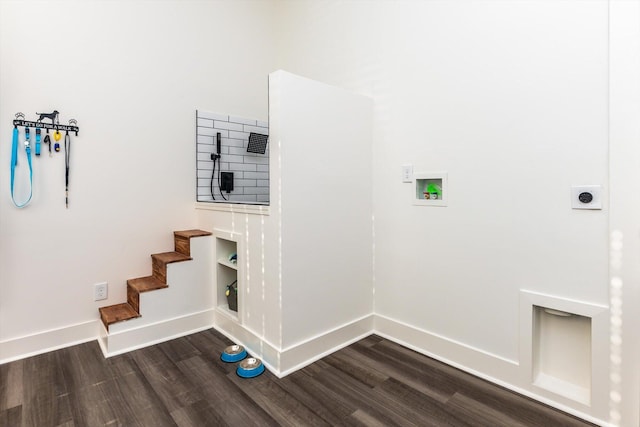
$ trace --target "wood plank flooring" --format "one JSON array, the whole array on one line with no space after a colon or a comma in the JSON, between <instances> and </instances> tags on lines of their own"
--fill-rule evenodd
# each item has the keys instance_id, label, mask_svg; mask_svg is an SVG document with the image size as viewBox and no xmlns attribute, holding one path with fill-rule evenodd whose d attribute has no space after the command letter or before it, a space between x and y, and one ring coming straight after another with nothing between
<instances>
[{"instance_id":1,"label":"wood plank flooring","mask_svg":"<svg viewBox=\"0 0 640 427\"><path fill-rule=\"evenodd\" d=\"M212 329L105 360L96 341L5 364L0 366L0 426L14 427L175 426L430 426L588 426L592 425L460 371L376 336L366 338L282 379L277 378L268 372L254 379L241 379L235 373L235 364L226 364L219 359L220 353L231 341Z\"/></svg>"}]
</instances>

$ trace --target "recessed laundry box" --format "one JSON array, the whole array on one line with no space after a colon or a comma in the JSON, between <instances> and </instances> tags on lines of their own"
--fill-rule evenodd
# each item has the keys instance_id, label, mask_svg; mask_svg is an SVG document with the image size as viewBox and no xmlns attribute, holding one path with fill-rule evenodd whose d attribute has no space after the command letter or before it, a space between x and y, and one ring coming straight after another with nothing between
<instances>
[{"instance_id":1,"label":"recessed laundry box","mask_svg":"<svg viewBox=\"0 0 640 427\"><path fill-rule=\"evenodd\" d=\"M447 177L447 172L425 172L414 174L414 184L415 192L413 198L413 205L432 206L447 206L448 200Z\"/></svg>"},{"instance_id":2,"label":"recessed laundry box","mask_svg":"<svg viewBox=\"0 0 640 427\"><path fill-rule=\"evenodd\" d=\"M533 315L533 368L534 384L547 390L585 404L589 404L591 392L592 353L591 336L592 331L591 318L576 314L539 306L534 306Z\"/></svg>"}]
</instances>

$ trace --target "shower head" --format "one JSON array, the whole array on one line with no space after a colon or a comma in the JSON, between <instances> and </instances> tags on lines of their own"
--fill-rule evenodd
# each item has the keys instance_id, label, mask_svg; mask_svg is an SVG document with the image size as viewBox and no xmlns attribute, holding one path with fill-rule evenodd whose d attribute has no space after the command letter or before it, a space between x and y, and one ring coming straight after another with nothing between
<instances>
[{"instance_id":1,"label":"shower head","mask_svg":"<svg viewBox=\"0 0 640 427\"><path fill-rule=\"evenodd\" d=\"M252 153L265 154L266 150L266 146L268 141L268 135L261 134L252 132L249 136L247 151L248 152Z\"/></svg>"}]
</instances>

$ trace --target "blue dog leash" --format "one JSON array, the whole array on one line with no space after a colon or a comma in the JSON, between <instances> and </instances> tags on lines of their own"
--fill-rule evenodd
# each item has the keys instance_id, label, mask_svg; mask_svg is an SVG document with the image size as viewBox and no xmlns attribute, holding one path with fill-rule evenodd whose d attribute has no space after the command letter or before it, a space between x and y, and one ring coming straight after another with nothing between
<instances>
[{"instance_id":1,"label":"blue dog leash","mask_svg":"<svg viewBox=\"0 0 640 427\"><path fill-rule=\"evenodd\" d=\"M36 137L35 154L36 156L40 156L41 152L41 130L40 128L36 128Z\"/></svg>"},{"instance_id":2,"label":"blue dog leash","mask_svg":"<svg viewBox=\"0 0 640 427\"><path fill-rule=\"evenodd\" d=\"M30 191L28 199L22 204L16 202L14 195L14 183L15 169L17 165L18 155L18 146L19 132L17 126L14 126L13 134L11 166L11 195L14 205L19 208L23 208L31 201L33 186L33 174L31 156L31 151L29 137L30 139L30 134L29 127L25 128L25 134L26 138L24 144L28 162L30 175L29 179Z\"/></svg>"}]
</instances>

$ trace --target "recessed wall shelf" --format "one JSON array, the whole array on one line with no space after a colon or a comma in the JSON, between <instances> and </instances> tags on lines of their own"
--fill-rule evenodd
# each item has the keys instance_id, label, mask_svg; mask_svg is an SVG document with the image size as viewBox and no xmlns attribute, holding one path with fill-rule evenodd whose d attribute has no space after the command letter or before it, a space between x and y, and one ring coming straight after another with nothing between
<instances>
[{"instance_id":1,"label":"recessed wall shelf","mask_svg":"<svg viewBox=\"0 0 640 427\"><path fill-rule=\"evenodd\" d=\"M447 206L448 200L447 177L447 172L423 172L423 173L414 173L414 181L413 205L432 206Z\"/></svg>"},{"instance_id":2,"label":"recessed wall shelf","mask_svg":"<svg viewBox=\"0 0 640 427\"><path fill-rule=\"evenodd\" d=\"M242 284L241 277L238 266L238 236L234 233L216 233L215 257L216 261L216 292L217 302L216 306L217 310L229 316L237 322L239 319L239 311L241 308L241 302L239 296ZM237 310L230 309L229 299L226 293L229 288L235 282L238 290L235 296L235 303Z\"/></svg>"}]
</instances>

